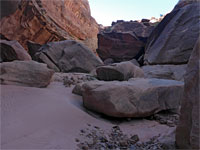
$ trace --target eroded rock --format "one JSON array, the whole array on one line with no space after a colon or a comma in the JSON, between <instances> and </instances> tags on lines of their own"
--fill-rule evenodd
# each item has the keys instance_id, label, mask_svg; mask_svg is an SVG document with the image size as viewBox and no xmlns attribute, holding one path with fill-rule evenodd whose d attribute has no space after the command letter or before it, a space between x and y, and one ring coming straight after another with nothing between
<instances>
[{"instance_id":1,"label":"eroded rock","mask_svg":"<svg viewBox=\"0 0 200 150\"><path fill-rule=\"evenodd\" d=\"M40 62L47 64L49 68L53 69L57 72L61 71L62 72L81 72L86 73L91 71L97 67L103 64L101 60L91 51L85 46L82 44L78 42L71 40L67 40L65 41L55 42L51 42L42 46L39 50L39 52L35 54L36 59Z\"/></svg>"},{"instance_id":2,"label":"eroded rock","mask_svg":"<svg viewBox=\"0 0 200 150\"><path fill-rule=\"evenodd\" d=\"M126 62L117 63L105 66L101 66L96 69L97 77L99 80L110 81L117 80L122 81L129 80L131 78L142 78L144 77L144 73L142 69L138 67L131 62L128 61Z\"/></svg>"},{"instance_id":3,"label":"eroded rock","mask_svg":"<svg viewBox=\"0 0 200 150\"><path fill-rule=\"evenodd\" d=\"M170 13L165 16L164 18L153 31L150 36L147 43L145 51L145 57L144 59L146 64L185 64L187 63L192 52L192 50L198 37L200 33L199 27L200 25L200 13L196 13L200 11L200 1L191 1L188 3L184 3L184 5L178 6Z\"/></svg>"},{"instance_id":4,"label":"eroded rock","mask_svg":"<svg viewBox=\"0 0 200 150\"><path fill-rule=\"evenodd\" d=\"M54 72L53 70L48 69L46 64L39 63L34 61L15 61L11 62L6 62L0 63L0 70L1 70L0 74L0 78L1 84L16 85L26 86L35 87L46 87L51 81L52 76Z\"/></svg>"},{"instance_id":5,"label":"eroded rock","mask_svg":"<svg viewBox=\"0 0 200 150\"><path fill-rule=\"evenodd\" d=\"M16 60L31 60L31 57L30 56L24 48L16 41L10 41L4 40L0 40L0 62L6 62Z\"/></svg>"},{"instance_id":6,"label":"eroded rock","mask_svg":"<svg viewBox=\"0 0 200 150\"><path fill-rule=\"evenodd\" d=\"M129 81L125 81L121 82L117 81L108 82L100 81L93 81L83 84L83 93L82 91L83 99L83 103L85 107L89 109L109 116L116 117L144 117L149 116L162 110L175 109L179 107L183 92L183 82L172 80L154 79L150 79L134 78Z\"/></svg>"}]
</instances>

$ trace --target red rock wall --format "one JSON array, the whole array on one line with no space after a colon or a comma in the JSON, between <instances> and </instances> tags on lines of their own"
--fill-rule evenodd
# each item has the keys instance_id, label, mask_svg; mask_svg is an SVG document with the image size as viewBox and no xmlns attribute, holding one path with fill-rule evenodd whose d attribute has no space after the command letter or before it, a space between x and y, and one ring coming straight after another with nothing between
<instances>
[{"instance_id":1,"label":"red rock wall","mask_svg":"<svg viewBox=\"0 0 200 150\"><path fill-rule=\"evenodd\" d=\"M96 50L97 46L97 40L98 26L95 20L91 16L90 11L89 4L87 0L33 0L26 1L28 0L22 0L19 7L16 12L9 16L2 18L0 22L1 26L1 34L2 34L9 39L18 41L26 48L27 48L26 44L27 40L30 40L40 44L43 44L52 41L58 41L66 39L74 39L82 42L86 45L92 50Z\"/></svg>"}]
</instances>

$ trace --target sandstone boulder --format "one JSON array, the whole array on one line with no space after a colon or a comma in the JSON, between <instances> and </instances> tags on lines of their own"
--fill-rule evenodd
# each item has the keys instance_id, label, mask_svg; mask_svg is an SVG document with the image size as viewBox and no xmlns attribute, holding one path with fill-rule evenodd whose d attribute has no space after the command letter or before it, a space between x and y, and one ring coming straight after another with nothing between
<instances>
[{"instance_id":1,"label":"sandstone boulder","mask_svg":"<svg viewBox=\"0 0 200 150\"><path fill-rule=\"evenodd\" d=\"M118 62L130 60L136 57L139 52L144 48L144 42L139 40L139 39L134 33L128 32L103 32L98 34L98 47L97 52L99 56L103 61L109 58L111 58L116 62Z\"/></svg>"},{"instance_id":2,"label":"sandstone boulder","mask_svg":"<svg viewBox=\"0 0 200 150\"><path fill-rule=\"evenodd\" d=\"M101 60L91 51L87 47L80 43L72 40L67 40L65 41L55 42L51 42L42 46L39 50L39 52L35 54L36 59L40 62L47 64L49 68L53 69L58 72L58 71L65 72L81 72L86 73L91 71L97 67L103 64Z\"/></svg>"},{"instance_id":3,"label":"sandstone boulder","mask_svg":"<svg viewBox=\"0 0 200 150\"><path fill-rule=\"evenodd\" d=\"M26 42L29 40L41 44L46 44L47 42L65 40L76 40L84 43L91 49L95 51L97 47L97 41L98 25L95 20L91 16L91 14L88 0L57 0L59 1L51 0L21 0L17 10L12 14L8 16L3 17L0 21L1 26L1 30L0 32L4 35L9 39L13 40L17 40L26 50L27 47ZM3 9L7 10L10 8L10 4ZM15 1L11 3L16 3Z\"/></svg>"},{"instance_id":4,"label":"sandstone boulder","mask_svg":"<svg viewBox=\"0 0 200 150\"><path fill-rule=\"evenodd\" d=\"M1 84L19 85L23 86L38 87L46 87L50 82L54 71L51 70L47 68L46 64L44 64L32 61L14 61L12 62L8 62L0 63L0 71L1 69L0 76L0 80Z\"/></svg>"},{"instance_id":5,"label":"sandstone boulder","mask_svg":"<svg viewBox=\"0 0 200 150\"><path fill-rule=\"evenodd\" d=\"M131 78L142 78L144 77L144 73L142 69L138 67L131 62L128 61L126 62L117 63L105 66L101 66L96 69L97 77L99 80L110 81L117 80L122 81L129 80Z\"/></svg>"},{"instance_id":6,"label":"sandstone boulder","mask_svg":"<svg viewBox=\"0 0 200 150\"><path fill-rule=\"evenodd\" d=\"M108 82L102 81L93 81L86 83L82 85L83 91L82 93L83 97L83 103L85 107L91 110L104 114L108 116L117 117L144 117L149 116L162 110L175 109L179 107L181 98L183 93L183 82L173 80L153 79L148 79L136 78L129 81L125 81L121 82L117 81Z\"/></svg>"},{"instance_id":7,"label":"sandstone boulder","mask_svg":"<svg viewBox=\"0 0 200 150\"><path fill-rule=\"evenodd\" d=\"M0 62L6 62L16 60L31 60L31 57L30 56L24 48L16 41L10 41L4 40L0 40Z\"/></svg>"},{"instance_id":8,"label":"sandstone boulder","mask_svg":"<svg viewBox=\"0 0 200 150\"><path fill-rule=\"evenodd\" d=\"M144 72L146 78L151 78L168 79L182 81L184 81L184 76L186 69L187 65L146 65L148 66L143 66L142 68Z\"/></svg>"},{"instance_id":9,"label":"sandstone boulder","mask_svg":"<svg viewBox=\"0 0 200 150\"><path fill-rule=\"evenodd\" d=\"M171 13L167 14L164 18L153 31L150 36L146 46L145 53L145 57L144 59L146 64L180 64L187 63L191 54L193 48L198 37L200 33L199 27L200 25L200 13L196 13L200 11L200 1L190 1L190 3L187 3L181 6L175 8Z\"/></svg>"},{"instance_id":10,"label":"sandstone boulder","mask_svg":"<svg viewBox=\"0 0 200 150\"><path fill-rule=\"evenodd\" d=\"M200 116L199 110L200 100L199 98L200 76L199 72L200 68L200 37L194 49L190 58L186 72L185 78L184 95L182 102L181 109L181 113L179 125L177 126L176 133L176 143L179 149L200 149L200 142L199 133L200 135L199 129L200 131L199 124L199 114Z\"/></svg>"},{"instance_id":11,"label":"sandstone boulder","mask_svg":"<svg viewBox=\"0 0 200 150\"><path fill-rule=\"evenodd\" d=\"M142 38L147 38L149 37L151 33L154 28L154 26L149 26L151 25L147 26L143 23L145 22L141 22L131 21L127 22L123 21L125 22L119 22L113 25L110 30L116 32L131 32L135 33L137 37Z\"/></svg>"}]
</instances>

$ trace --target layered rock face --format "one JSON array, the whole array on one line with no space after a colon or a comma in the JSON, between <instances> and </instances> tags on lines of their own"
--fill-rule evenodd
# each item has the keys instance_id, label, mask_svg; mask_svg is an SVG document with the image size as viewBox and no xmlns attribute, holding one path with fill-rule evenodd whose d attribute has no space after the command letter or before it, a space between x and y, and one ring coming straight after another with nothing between
<instances>
[{"instance_id":1,"label":"layered rock face","mask_svg":"<svg viewBox=\"0 0 200 150\"><path fill-rule=\"evenodd\" d=\"M139 57L143 52L147 37L149 36L154 27L149 24L148 25L144 25L144 23L140 22L126 22L122 21L120 22L115 23L110 27L105 29L98 34L98 47L97 52L101 59L104 60L111 58L115 61L113 62L118 62L130 60L134 58L138 59Z\"/></svg>"},{"instance_id":2,"label":"layered rock face","mask_svg":"<svg viewBox=\"0 0 200 150\"><path fill-rule=\"evenodd\" d=\"M188 61L196 41L200 33L199 27L200 25L200 13L196 13L200 11L200 2L191 1L186 3L184 2L180 2L175 8L172 12L165 16L163 20L161 22L154 30L150 36L147 43L145 51L145 55L144 59L146 64L186 64Z\"/></svg>"},{"instance_id":3,"label":"layered rock face","mask_svg":"<svg viewBox=\"0 0 200 150\"><path fill-rule=\"evenodd\" d=\"M176 143L179 149L200 149L199 126L199 114L200 114L199 110L199 106L200 102L199 95L200 79L199 81L200 75L199 71L200 69L200 38L199 38L191 56L188 64L187 71L185 76L184 97L182 101L181 110L180 122L177 128L176 133Z\"/></svg>"},{"instance_id":4,"label":"layered rock face","mask_svg":"<svg viewBox=\"0 0 200 150\"><path fill-rule=\"evenodd\" d=\"M24 86L39 87L45 87L50 83L52 76L54 72L53 70L47 68L47 65L40 63L32 61L15 61L11 62L6 62L0 63L0 71L1 69L0 76L0 82L1 84L16 85Z\"/></svg>"},{"instance_id":5,"label":"layered rock face","mask_svg":"<svg viewBox=\"0 0 200 150\"><path fill-rule=\"evenodd\" d=\"M7 38L13 40L17 40L23 47L27 48L26 41L30 40L40 44L44 44L51 41L58 41L66 39L73 39L82 42L86 45L93 50L96 50L97 46L97 40L98 26L95 20L91 16L90 11L89 4L87 0L61 0L57 1L51 0L50 1L46 0L21 0L19 7L12 15L8 16L2 18L0 22L1 26L1 33Z\"/></svg>"},{"instance_id":6,"label":"layered rock face","mask_svg":"<svg viewBox=\"0 0 200 150\"><path fill-rule=\"evenodd\" d=\"M171 80L154 79L150 79L134 78L129 81L125 81L121 82L117 81L108 82L100 81L91 81L82 85L82 88L80 88L78 93L83 95L83 103L85 107L91 110L102 113L109 116L116 117L145 117L153 114L162 110L175 109L179 107L183 92L183 82Z\"/></svg>"},{"instance_id":7,"label":"layered rock face","mask_svg":"<svg viewBox=\"0 0 200 150\"><path fill-rule=\"evenodd\" d=\"M56 42L51 42L40 47L39 52L37 52L34 56L37 61L47 64L49 68L53 69L57 72L61 71L62 72L84 72L86 73L91 71L97 67L103 64L101 60L90 50L87 47L80 43L72 40L68 40L64 41Z\"/></svg>"}]
</instances>

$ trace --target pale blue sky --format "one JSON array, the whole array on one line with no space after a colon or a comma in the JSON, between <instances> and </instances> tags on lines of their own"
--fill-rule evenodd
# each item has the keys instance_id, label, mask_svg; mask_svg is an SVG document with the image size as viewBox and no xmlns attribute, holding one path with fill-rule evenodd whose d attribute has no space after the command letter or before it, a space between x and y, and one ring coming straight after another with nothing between
<instances>
[{"instance_id":1,"label":"pale blue sky","mask_svg":"<svg viewBox=\"0 0 200 150\"><path fill-rule=\"evenodd\" d=\"M143 18L145 18L149 19L152 17L160 18L160 14L165 14L171 11L174 7L177 4L178 0L89 0L92 15L96 20L99 24L103 24L105 26L111 25L112 21L121 20L129 21L132 20L139 20Z\"/></svg>"}]
</instances>

